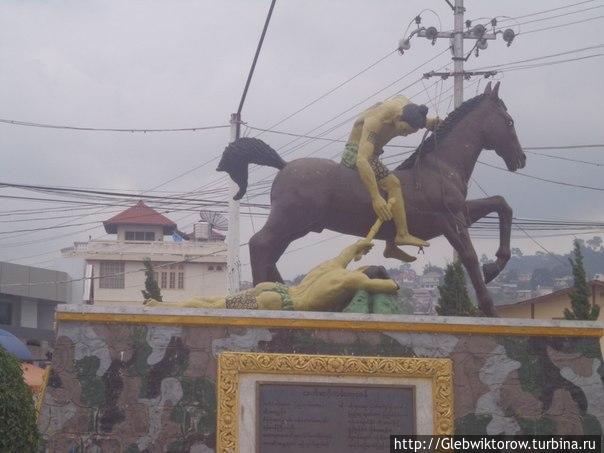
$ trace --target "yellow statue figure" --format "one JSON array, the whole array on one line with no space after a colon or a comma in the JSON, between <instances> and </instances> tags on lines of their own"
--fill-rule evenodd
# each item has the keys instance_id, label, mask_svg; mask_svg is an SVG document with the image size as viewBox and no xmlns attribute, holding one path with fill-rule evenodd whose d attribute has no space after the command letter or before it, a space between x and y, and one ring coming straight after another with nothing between
<instances>
[{"instance_id":1,"label":"yellow statue figure","mask_svg":"<svg viewBox=\"0 0 604 453\"><path fill-rule=\"evenodd\" d=\"M424 127L432 131L440 122L439 118L425 118L428 110L426 106L413 104L404 96L398 96L377 104L364 111L355 122L344 151L341 163L349 168L358 169L361 178L371 197L374 211L382 221L393 220L396 227L396 238L388 241L383 255L388 258L394 258L404 261L412 261L416 259L401 250L395 245L411 245L421 247L429 246L429 243L409 234L403 196L399 181L379 159L385 145L395 137L408 135ZM383 189L394 202L390 208L378 190Z\"/></svg>"},{"instance_id":2,"label":"yellow statue figure","mask_svg":"<svg viewBox=\"0 0 604 453\"><path fill-rule=\"evenodd\" d=\"M146 301L145 305L155 307L218 308L241 309L314 311L342 311L349 303L357 291L364 290L369 293L396 294L399 288L396 282L388 278L373 278L377 277L386 277L385 272L374 273L376 266L364 267L349 272L346 268L353 259L359 259L371 250L373 243L367 239L361 239L341 252L338 256L323 263L312 269L298 285L290 287L280 283L263 282L250 289L231 296L211 298L196 298L181 302L173 303L159 302L151 299Z\"/></svg>"}]
</instances>

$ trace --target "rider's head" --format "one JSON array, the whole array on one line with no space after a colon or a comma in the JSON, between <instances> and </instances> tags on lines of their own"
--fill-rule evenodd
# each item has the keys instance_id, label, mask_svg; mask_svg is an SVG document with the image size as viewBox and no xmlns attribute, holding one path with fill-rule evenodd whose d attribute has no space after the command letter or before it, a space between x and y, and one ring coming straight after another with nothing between
<instances>
[{"instance_id":1,"label":"rider's head","mask_svg":"<svg viewBox=\"0 0 604 453\"><path fill-rule=\"evenodd\" d=\"M409 124L412 128L416 129L420 129L426 126L426 119L428 111L428 107L425 105L420 105L409 103L404 106L402 110L400 119L405 122Z\"/></svg>"}]
</instances>

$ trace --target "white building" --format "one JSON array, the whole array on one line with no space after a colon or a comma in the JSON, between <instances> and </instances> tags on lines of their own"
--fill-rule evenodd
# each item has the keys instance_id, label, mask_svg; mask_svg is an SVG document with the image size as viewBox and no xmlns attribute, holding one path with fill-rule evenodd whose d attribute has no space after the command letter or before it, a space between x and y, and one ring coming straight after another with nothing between
<instances>
[{"instance_id":1,"label":"white building","mask_svg":"<svg viewBox=\"0 0 604 453\"><path fill-rule=\"evenodd\" d=\"M85 277L92 277L84 287L83 303L103 305L141 305L143 301L141 291L145 286L144 259L149 258L153 265L156 279L160 287L164 302L173 302L195 297L219 296L226 294L226 247L223 236L214 230L206 223L201 222L194 225L194 233L181 240L179 236L170 237L177 232L177 224L140 201L134 206L103 222L106 232L117 236L113 240L91 240L87 242L75 242L74 246L62 250L63 256L84 258L86 266ZM164 240L165 236L170 236L169 240Z\"/></svg>"}]
</instances>

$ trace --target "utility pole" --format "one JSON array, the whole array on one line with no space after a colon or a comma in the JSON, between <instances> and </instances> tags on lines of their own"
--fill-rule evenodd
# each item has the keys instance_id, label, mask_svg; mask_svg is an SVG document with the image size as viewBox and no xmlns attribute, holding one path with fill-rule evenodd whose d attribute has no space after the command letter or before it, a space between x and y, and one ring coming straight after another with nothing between
<instances>
[{"instance_id":1,"label":"utility pole","mask_svg":"<svg viewBox=\"0 0 604 453\"><path fill-rule=\"evenodd\" d=\"M227 286L228 294L231 295L239 291L240 287L240 263L239 259L240 239L240 222L239 215L240 205L239 201L233 200L233 196L238 192L238 186L231 180L229 186L230 197L229 198L229 225L227 235ZM230 123L230 144L240 137L241 114L260 53L267 31L275 4L277 0L271 0L271 2L251 66L240 101L238 109L236 113L231 114Z\"/></svg>"},{"instance_id":2,"label":"utility pole","mask_svg":"<svg viewBox=\"0 0 604 453\"><path fill-rule=\"evenodd\" d=\"M455 0L453 12L454 12L454 23L453 48L454 76L454 108L458 108L463 102L464 60L463 43L464 45L463 26L463 21L465 9L463 5L463 0Z\"/></svg>"},{"instance_id":3,"label":"utility pole","mask_svg":"<svg viewBox=\"0 0 604 453\"><path fill-rule=\"evenodd\" d=\"M235 294L240 288L240 263L239 259L240 237L239 229L240 225L239 215L240 211L240 201L232 199L238 190L236 183L229 178L229 201L228 226L226 242L227 248L227 291L229 295ZM240 137L240 132L241 118L240 113L232 113L230 120L230 144Z\"/></svg>"},{"instance_id":4,"label":"utility pole","mask_svg":"<svg viewBox=\"0 0 604 453\"><path fill-rule=\"evenodd\" d=\"M486 26L482 24L472 25L471 21L464 21L464 15L465 11L464 0L454 0L454 4L449 0L445 0L452 10L454 15L454 31L440 31L434 26L426 27L420 26L422 20L420 15L415 18L417 28L407 37L403 37L399 43L399 50L401 54L410 49L410 40L415 36L426 38L434 45L438 39L444 38L451 41L451 46L453 65L453 72L438 72L432 71L424 74L424 78L428 79L434 76L439 76L445 80L452 75L454 82L454 108L459 107L464 102L463 85L464 80L469 79L473 76L479 76L490 77L496 74L496 71L464 71L464 64L474 51L477 57L481 50L485 50L488 46L488 41L497 39L497 34L502 34L503 40L510 46L516 35L512 29L501 30L496 28L498 19L494 18L489 21L492 29L489 33ZM464 56L464 42L467 38L476 42L468 54Z\"/></svg>"},{"instance_id":5,"label":"utility pole","mask_svg":"<svg viewBox=\"0 0 604 453\"><path fill-rule=\"evenodd\" d=\"M414 19L417 27L408 37L403 37L399 42L399 52L402 54L411 48L410 41L413 36L428 38L434 46L438 38L450 39L453 64L453 72L438 72L432 71L422 76L427 79L438 75L444 80L453 75L454 82L453 91L454 109L458 108L464 101L463 82L473 76L483 76L487 78L495 75L497 71L464 71L464 64L474 50L477 57L480 51L488 48L488 40L497 40L497 35L501 33L504 41L510 46L516 35L514 31L509 28L504 31L496 29L497 22L496 18L491 19L490 24L492 28L491 33L487 32L487 28L482 24L472 25L471 21L464 22L464 15L465 11L464 0L454 0L453 5L450 0L445 0L452 10L454 17L454 26L453 31L440 31L434 26L427 27L420 26L422 19L419 15ZM467 55L464 55L464 39L474 40L475 44ZM454 250L453 255L454 262L458 257ZM468 29L464 32L464 25Z\"/></svg>"}]
</instances>

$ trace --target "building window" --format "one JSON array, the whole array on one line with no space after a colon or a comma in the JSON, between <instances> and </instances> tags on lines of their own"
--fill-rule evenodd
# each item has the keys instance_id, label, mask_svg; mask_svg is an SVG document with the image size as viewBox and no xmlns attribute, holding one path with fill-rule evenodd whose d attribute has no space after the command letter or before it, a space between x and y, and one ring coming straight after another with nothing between
<instances>
[{"instance_id":1,"label":"building window","mask_svg":"<svg viewBox=\"0 0 604 453\"><path fill-rule=\"evenodd\" d=\"M12 323L12 304L7 302L0 302L0 324L11 325Z\"/></svg>"},{"instance_id":2,"label":"building window","mask_svg":"<svg viewBox=\"0 0 604 453\"><path fill-rule=\"evenodd\" d=\"M214 270L214 266L213 265L209 265L208 268L209 271L213 271Z\"/></svg>"},{"instance_id":3,"label":"building window","mask_svg":"<svg viewBox=\"0 0 604 453\"><path fill-rule=\"evenodd\" d=\"M167 272L161 272L161 281L160 286L162 289L166 289L167 287Z\"/></svg>"},{"instance_id":4,"label":"building window","mask_svg":"<svg viewBox=\"0 0 604 453\"><path fill-rule=\"evenodd\" d=\"M122 289L125 287L124 282L124 272L125 266L124 262L101 261L100 266L100 274L99 287L109 289Z\"/></svg>"},{"instance_id":5,"label":"building window","mask_svg":"<svg viewBox=\"0 0 604 453\"><path fill-rule=\"evenodd\" d=\"M178 289L184 289L184 272L179 272L178 275Z\"/></svg>"},{"instance_id":6,"label":"building window","mask_svg":"<svg viewBox=\"0 0 604 453\"><path fill-rule=\"evenodd\" d=\"M223 270L223 266L219 265L217 265L215 269L217 271L221 271Z\"/></svg>"},{"instance_id":7,"label":"building window","mask_svg":"<svg viewBox=\"0 0 604 453\"><path fill-rule=\"evenodd\" d=\"M125 234L125 239L129 241L155 241L155 232L135 231L126 231Z\"/></svg>"},{"instance_id":8,"label":"building window","mask_svg":"<svg viewBox=\"0 0 604 453\"><path fill-rule=\"evenodd\" d=\"M174 272L170 272L169 279L169 287L170 289L174 289L176 286L176 273Z\"/></svg>"}]
</instances>

